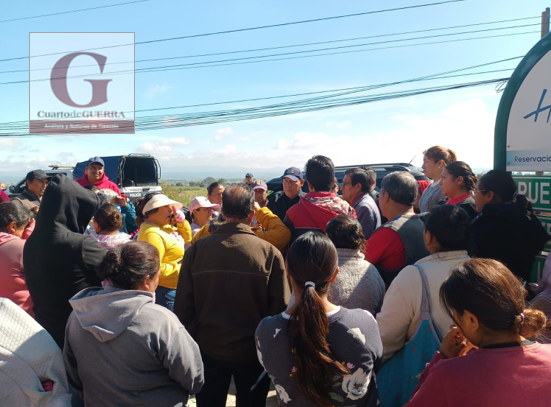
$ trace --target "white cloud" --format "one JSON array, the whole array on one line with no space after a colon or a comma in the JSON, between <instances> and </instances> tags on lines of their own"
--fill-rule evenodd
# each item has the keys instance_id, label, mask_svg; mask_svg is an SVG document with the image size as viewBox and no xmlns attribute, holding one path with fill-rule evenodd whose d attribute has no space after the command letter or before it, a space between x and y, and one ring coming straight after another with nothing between
<instances>
[{"instance_id":1,"label":"white cloud","mask_svg":"<svg viewBox=\"0 0 551 407\"><path fill-rule=\"evenodd\" d=\"M237 140L243 142L250 141L250 137L242 137Z\"/></svg>"},{"instance_id":2,"label":"white cloud","mask_svg":"<svg viewBox=\"0 0 551 407\"><path fill-rule=\"evenodd\" d=\"M164 139L162 142L163 145L182 146L187 145L192 141L188 138L184 137L172 137L174 138Z\"/></svg>"},{"instance_id":3,"label":"white cloud","mask_svg":"<svg viewBox=\"0 0 551 407\"><path fill-rule=\"evenodd\" d=\"M216 133L214 139L216 141L221 141L228 135L233 135L234 133L233 129L231 127L228 127L224 128L216 130Z\"/></svg>"},{"instance_id":4,"label":"white cloud","mask_svg":"<svg viewBox=\"0 0 551 407\"><path fill-rule=\"evenodd\" d=\"M154 85L150 85L147 90L144 96L144 97L148 99L152 99L157 95L161 93L163 93L171 89L173 89L174 88L170 86L165 84L161 85L158 84Z\"/></svg>"},{"instance_id":5,"label":"white cloud","mask_svg":"<svg viewBox=\"0 0 551 407\"><path fill-rule=\"evenodd\" d=\"M0 146L5 147L18 147L22 145L22 143L20 139L9 137L0 137Z\"/></svg>"},{"instance_id":6,"label":"white cloud","mask_svg":"<svg viewBox=\"0 0 551 407\"><path fill-rule=\"evenodd\" d=\"M172 147L167 145L161 145L154 143L150 142L146 142L141 144L138 146L138 151L142 153L152 154L161 153L171 152L172 151Z\"/></svg>"},{"instance_id":7,"label":"white cloud","mask_svg":"<svg viewBox=\"0 0 551 407\"><path fill-rule=\"evenodd\" d=\"M251 136L256 137L254 136L259 136L267 134L266 133L266 131L257 131L255 132L251 132Z\"/></svg>"},{"instance_id":8,"label":"white cloud","mask_svg":"<svg viewBox=\"0 0 551 407\"><path fill-rule=\"evenodd\" d=\"M349 120L342 122L326 122L326 126L331 128L335 128L339 129L348 127L351 125L351 121Z\"/></svg>"}]
</instances>

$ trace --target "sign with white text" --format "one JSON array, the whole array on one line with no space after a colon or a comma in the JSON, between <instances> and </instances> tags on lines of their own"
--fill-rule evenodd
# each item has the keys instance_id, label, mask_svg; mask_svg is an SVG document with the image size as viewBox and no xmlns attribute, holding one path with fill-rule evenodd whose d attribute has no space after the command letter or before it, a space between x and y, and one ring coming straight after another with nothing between
<instances>
[{"instance_id":1,"label":"sign with white text","mask_svg":"<svg viewBox=\"0 0 551 407\"><path fill-rule=\"evenodd\" d=\"M531 203L533 208L538 211L551 211L551 177L528 177L518 176L514 178L518 188L518 195L524 195Z\"/></svg>"}]
</instances>

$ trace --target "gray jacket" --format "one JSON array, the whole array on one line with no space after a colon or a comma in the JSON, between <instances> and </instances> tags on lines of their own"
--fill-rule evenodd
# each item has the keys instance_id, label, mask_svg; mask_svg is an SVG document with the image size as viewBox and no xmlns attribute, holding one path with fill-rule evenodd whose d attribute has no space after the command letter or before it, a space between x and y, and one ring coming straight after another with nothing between
<instances>
[{"instance_id":1,"label":"gray jacket","mask_svg":"<svg viewBox=\"0 0 551 407\"><path fill-rule=\"evenodd\" d=\"M369 193L366 193L356 201L354 205L354 209L356 210L357 216L358 221L360 222L365 239L369 239L369 238L376 229L381 226L381 215L376 203L370 195Z\"/></svg>"},{"instance_id":2,"label":"gray jacket","mask_svg":"<svg viewBox=\"0 0 551 407\"><path fill-rule=\"evenodd\" d=\"M362 253L353 249L337 248L338 258L339 272L334 283L330 285L328 296L329 301L335 304L351 309L360 308L368 311L374 315L380 311L385 293L385 284L376 267L367 261Z\"/></svg>"},{"instance_id":3,"label":"gray jacket","mask_svg":"<svg viewBox=\"0 0 551 407\"><path fill-rule=\"evenodd\" d=\"M105 289L94 287L84 289L69 301L73 309L67 325L64 352L64 358L69 380L74 389L83 395L86 407L103 406L186 406L189 393L198 393L203 385L203 366L198 346L173 313L154 303L154 293L135 290L123 290L106 285Z\"/></svg>"}]
</instances>

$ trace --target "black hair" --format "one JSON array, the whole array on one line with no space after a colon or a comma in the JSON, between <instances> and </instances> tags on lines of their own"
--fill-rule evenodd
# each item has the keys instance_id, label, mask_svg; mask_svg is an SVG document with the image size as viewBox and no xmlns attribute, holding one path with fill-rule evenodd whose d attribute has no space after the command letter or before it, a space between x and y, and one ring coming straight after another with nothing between
<instances>
[{"instance_id":1,"label":"black hair","mask_svg":"<svg viewBox=\"0 0 551 407\"><path fill-rule=\"evenodd\" d=\"M159 269L160 261L158 251L154 246L146 242L138 241L130 241L130 242L117 246L114 251L109 251L105 256L100 264L96 268L96 274L102 280L109 279L115 287L126 289L134 289L148 276L153 277Z\"/></svg>"},{"instance_id":2,"label":"black hair","mask_svg":"<svg viewBox=\"0 0 551 407\"><path fill-rule=\"evenodd\" d=\"M511 175L504 171L498 170L491 170L486 173L480 178L478 188L481 194L485 194L489 191L491 191L500 198L502 202L511 202L515 199L517 191L517 186Z\"/></svg>"},{"instance_id":3,"label":"black hair","mask_svg":"<svg viewBox=\"0 0 551 407\"><path fill-rule=\"evenodd\" d=\"M367 172L367 171L362 168L357 168L353 169L350 169L345 172L345 175L350 175L351 183L353 187L359 183L361 183L361 192L370 192L371 188L371 176Z\"/></svg>"},{"instance_id":4,"label":"black hair","mask_svg":"<svg viewBox=\"0 0 551 407\"><path fill-rule=\"evenodd\" d=\"M342 214L329 221L326 226L326 231L327 235L334 244L336 248L342 248L358 250L362 249L366 240L364 234L363 234L361 225L358 220L346 215Z\"/></svg>"},{"instance_id":5,"label":"black hair","mask_svg":"<svg viewBox=\"0 0 551 407\"><path fill-rule=\"evenodd\" d=\"M424 218L425 226L425 230L429 232L435 237L442 249L441 251L466 250L468 246L470 218L466 211L458 206L452 205L438 205L429 212Z\"/></svg>"},{"instance_id":6,"label":"black hair","mask_svg":"<svg viewBox=\"0 0 551 407\"><path fill-rule=\"evenodd\" d=\"M97 222L100 228L100 232L112 232L120 230L123 221L123 217L119 210L118 210L116 206L110 203L104 203L99 207L94 215L94 221Z\"/></svg>"},{"instance_id":7,"label":"black hair","mask_svg":"<svg viewBox=\"0 0 551 407\"><path fill-rule=\"evenodd\" d=\"M255 199L254 191L250 188L246 186L237 186L225 190L222 197L222 211L225 218L232 217L230 218L245 219L249 217L254 208L254 197Z\"/></svg>"},{"instance_id":8,"label":"black hair","mask_svg":"<svg viewBox=\"0 0 551 407\"><path fill-rule=\"evenodd\" d=\"M296 380L299 391L314 404L320 406L332 406L334 402L328 391L328 383L332 382L335 375L341 375L349 374L349 370L339 362L331 352L327 338L329 331L329 322L320 295L328 292L330 282L338 266L338 257L336 249L328 237L322 234L313 232L307 232L296 239L287 253L287 271L298 286L304 288L300 297L296 299L296 307L289 321L290 328L288 332L296 368ZM306 281L315 283L315 287L311 285L305 286Z\"/></svg>"},{"instance_id":9,"label":"black hair","mask_svg":"<svg viewBox=\"0 0 551 407\"><path fill-rule=\"evenodd\" d=\"M478 258L469 260L459 264L452 269L449 277L440 287L440 300L443 307L449 316L453 318L453 309L461 316L466 310L475 315L483 326L492 331L508 332L528 338L538 334L546 327L547 319L543 312L533 309L526 309L526 291L517 278L506 266L495 260Z\"/></svg>"},{"instance_id":10,"label":"black hair","mask_svg":"<svg viewBox=\"0 0 551 407\"><path fill-rule=\"evenodd\" d=\"M372 167L368 166L361 166L360 168L364 170L367 174L368 180L370 186L369 191L371 191L374 187L377 180L377 174L375 170Z\"/></svg>"},{"instance_id":11,"label":"black hair","mask_svg":"<svg viewBox=\"0 0 551 407\"><path fill-rule=\"evenodd\" d=\"M222 186L224 185L220 182L216 181L208 185L207 190L207 194L210 195L211 195L214 189L220 186L224 187Z\"/></svg>"},{"instance_id":12,"label":"black hair","mask_svg":"<svg viewBox=\"0 0 551 407\"><path fill-rule=\"evenodd\" d=\"M9 233L7 228L12 222L16 222L16 228L18 229L28 224L31 218L30 215L30 211L22 205L18 203L14 202L2 202L0 205L0 232Z\"/></svg>"},{"instance_id":13,"label":"black hair","mask_svg":"<svg viewBox=\"0 0 551 407\"><path fill-rule=\"evenodd\" d=\"M418 183L410 173L403 171L396 171L386 175L383 179L381 184L380 197L386 192L393 201L399 204L412 207L415 203L417 199L419 187Z\"/></svg>"},{"instance_id":14,"label":"black hair","mask_svg":"<svg viewBox=\"0 0 551 407\"><path fill-rule=\"evenodd\" d=\"M454 177L454 179L460 176L463 178L465 189L469 192L473 192L476 186L477 182L477 178L468 164L462 161L456 161L449 164L445 167L448 173Z\"/></svg>"},{"instance_id":15,"label":"black hair","mask_svg":"<svg viewBox=\"0 0 551 407\"><path fill-rule=\"evenodd\" d=\"M335 170L334 165L331 159L327 157L319 155L316 155L307 161L305 168L306 178L307 180L317 192L329 192L333 187L335 179Z\"/></svg>"}]
</instances>

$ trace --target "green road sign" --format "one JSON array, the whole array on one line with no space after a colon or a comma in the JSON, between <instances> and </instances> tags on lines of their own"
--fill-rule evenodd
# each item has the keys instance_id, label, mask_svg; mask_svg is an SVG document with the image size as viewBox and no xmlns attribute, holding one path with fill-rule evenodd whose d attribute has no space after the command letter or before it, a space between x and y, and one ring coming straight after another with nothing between
<instances>
[{"instance_id":1,"label":"green road sign","mask_svg":"<svg viewBox=\"0 0 551 407\"><path fill-rule=\"evenodd\" d=\"M547 258L548 253L546 252L542 252L542 254L536 256L535 260L534 261L531 274L531 279L530 277L531 282L536 282L540 280L541 279L544 265Z\"/></svg>"},{"instance_id":2,"label":"green road sign","mask_svg":"<svg viewBox=\"0 0 551 407\"><path fill-rule=\"evenodd\" d=\"M551 212L551 177L536 177L534 176L530 177L518 176L514 178L518 188L518 194L523 195L531 202L534 209L540 211L547 211Z\"/></svg>"},{"instance_id":3,"label":"green road sign","mask_svg":"<svg viewBox=\"0 0 551 407\"><path fill-rule=\"evenodd\" d=\"M547 216L537 216L547 233L551 235L551 217ZM547 241L544 247L544 250L549 251L551 251L551 240L550 240L548 241Z\"/></svg>"}]
</instances>

